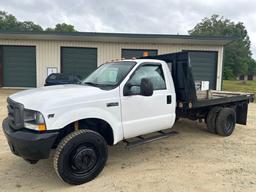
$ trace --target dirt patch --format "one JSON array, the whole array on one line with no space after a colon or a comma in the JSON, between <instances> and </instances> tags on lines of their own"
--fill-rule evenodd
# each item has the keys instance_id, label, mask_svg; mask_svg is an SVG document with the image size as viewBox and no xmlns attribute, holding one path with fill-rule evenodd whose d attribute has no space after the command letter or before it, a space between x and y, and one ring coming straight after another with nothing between
<instances>
[{"instance_id":1,"label":"dirt patch","mask_svg":"<svg viewBox=\"0 0 256 192\"><path fill-rule=\"evenodd\" d=\"M0 131L0 191L99 191L116 191L121 192L132 191L194 191L198 192L221 191L256 191L256 120L255 116L256 112L256 104L250 104L249 111L248 126L237 125L235 131L232 136L225 138L211 134L205 131L206 124L184 120L178 121L174 128L179 134L173 137L168 138L127 150L122 142L117 145L109 148L109 158L106 166L101 174L94 180L86 184L78 186L71 186L66 184L59 180L53 169L52 158L40 161L37 165L30 165L18 157L13 155L10 151L2 131ZM6 99L8 95L14 92L10 90L6 91L0 90L0 122L6 117Z\"/></svg>"}]
</instances>

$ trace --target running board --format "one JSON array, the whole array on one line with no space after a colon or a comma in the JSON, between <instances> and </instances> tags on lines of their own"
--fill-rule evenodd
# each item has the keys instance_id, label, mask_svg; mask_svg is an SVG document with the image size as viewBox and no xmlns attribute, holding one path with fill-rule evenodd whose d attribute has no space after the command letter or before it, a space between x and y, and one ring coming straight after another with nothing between
<instances>
[{"instance_id":1,"label":"running board","mask_svg":"<svg viewBox=\"0 0 256 192\"><path fill-rule=\"evenodd\" d=\"M130 141L126 140L122 141L124 142L128 145L125 147L130 148L132 148L140 145L148 143L161 139L176 135L177 134L179 133L175 131L166 132L162 131L157 131L159 132L155 132L160 134L153 136L147 138L143 136L138 136L136 141Z\"/></svg>"}]
</instances>

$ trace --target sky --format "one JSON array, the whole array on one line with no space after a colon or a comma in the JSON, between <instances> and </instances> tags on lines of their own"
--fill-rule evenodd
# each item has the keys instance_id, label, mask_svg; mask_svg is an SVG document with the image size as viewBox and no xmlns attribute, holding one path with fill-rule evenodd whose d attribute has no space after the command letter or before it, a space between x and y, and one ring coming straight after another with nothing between
<instances>
[{"instance_id":1,"label":"sky","mask_svg":"<svg viewBox=\"0 0 256 192\"><path fill-rule=\"evenodd\" d=\"M166 0L79 0L21 0L0 0L0 9L16 16L18 20L25 21L31 21L44 27L53 27L58 23L66 23L74 25L76 30L84 32L108 32L141 33L170 34L180 34L184 35L205 17L209 17L213 14L217 14L236 22L243 22L248 32L251 42L251 49L253 53L253 57L256 58L256 0Z\"/></svg>"}]
</instances>

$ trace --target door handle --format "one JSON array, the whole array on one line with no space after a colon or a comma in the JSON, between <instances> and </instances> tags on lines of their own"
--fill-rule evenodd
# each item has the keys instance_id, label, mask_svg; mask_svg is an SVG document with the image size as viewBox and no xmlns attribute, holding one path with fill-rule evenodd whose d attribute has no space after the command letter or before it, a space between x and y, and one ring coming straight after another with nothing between
<instances>
[{"instance_id":1,"label":"door handle","mask_svg":"<svg viewBox=\"0 0 256 192\"><path fill-rule=\"evenodd\" d=\"M118 106L120 104L117 102L113 102L111 103L107 103L106 105L107 107L111 107Z\"/></svg>"},{"instance_id":2,"label":"door handle","mask_svg":"<svg viewBox=\"0 0 256 192\"><path fill-rule=\"evenodd\" d=\"M172 102L172 96L171 95L167 95L167 104L171 104Z\"/></svg>"}]
</instances>

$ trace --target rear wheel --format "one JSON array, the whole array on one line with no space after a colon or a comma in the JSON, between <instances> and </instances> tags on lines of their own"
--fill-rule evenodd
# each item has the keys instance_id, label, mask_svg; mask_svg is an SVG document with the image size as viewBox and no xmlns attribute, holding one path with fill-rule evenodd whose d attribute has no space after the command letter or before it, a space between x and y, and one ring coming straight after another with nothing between
<instances>
[{"instance_id":1,"label":"rear wheel","mask_svg":"<svg viewBox=\"0 0 256 192\"><path fill-rule=\"evenodd\" d=\"M61 179L66 182L70 184L76 185L84 183L90 181L96 177L100 173L104 167L107 160L108 152L106 143L104 139L101 135L96 132L89 130L80 130L71 133L64 138L60 143L57 148L54 157L54 167L56 172Z\"/></svg>"},{"instance_id":2,"label":"rear wheel","mask_svg":"<svg viewBox=\"0 0 256 192\"><path fill-rule=\"evenodd\" d=\"M206 120L207 126L207 130L212 133L216 133L216 119L219 112L222 108L220 107L213 107L208 114Z\"/></svg>"},{"instance_id":3,"label":"rear wheel","mask_svg":"<svg viewBox=\"0 0 256 192\"><path fill-rule=\"evenodd\" d=\"M216 128L217 134L221 135L222 136L230 136L233 132L235 128L236 120L236 113L234 109L230 108L223 108L219 113L216 120Z\"/></svg>"}]
</instances>

